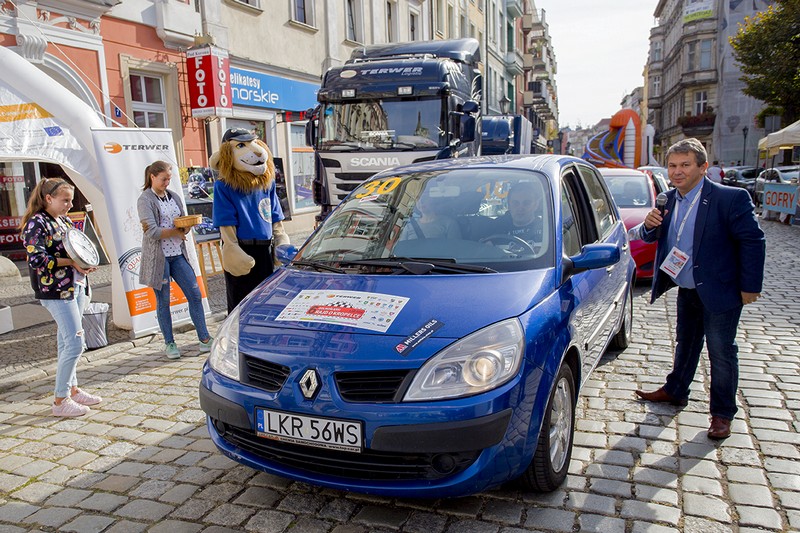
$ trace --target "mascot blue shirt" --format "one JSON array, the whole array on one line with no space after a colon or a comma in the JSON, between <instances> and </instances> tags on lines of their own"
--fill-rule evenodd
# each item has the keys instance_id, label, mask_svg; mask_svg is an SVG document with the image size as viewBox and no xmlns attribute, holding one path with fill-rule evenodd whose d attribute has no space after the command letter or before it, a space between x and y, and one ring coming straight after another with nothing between
<instances>
[{"instance_id":1,"label":"mascot blue shirt","mask_svg":"<svg viewBox=\"0 0 800 533\"><path fill-rule=\"evenodd\" d=\"M282 221L284 217L276 191L275 180L271 182L268 188L254 191L248 194L243 194L220 180L216 180L214 184L214 203L213 222L215 227L230 226L236 226L238 239L249 239L268 240L273 238L272 224Z\"/></svg>"}]
</instances>

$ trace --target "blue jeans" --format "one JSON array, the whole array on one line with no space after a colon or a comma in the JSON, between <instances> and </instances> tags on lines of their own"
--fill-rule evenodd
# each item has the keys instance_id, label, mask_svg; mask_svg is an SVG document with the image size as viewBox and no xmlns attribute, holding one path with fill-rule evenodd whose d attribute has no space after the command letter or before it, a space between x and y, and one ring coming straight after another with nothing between
<instances>
[{"instance_id":1,"label":"blue jeans","mask_svg":"<svg viewBox=\"0 0 800 533\"><path fill-rule=\"evenodd\" d=\"M89 301L83 285L76 285L75 290L75 297L71 300L40 300L41 305L46 308L56 322L57 330L57 368L56 373L55 396L59 398L69 397L70 387L77 387L78 383L76 373L76 369L79 358L84 350L84 337L82 325L82 318L83 312Z\"/></svg>"},{"instance_id":2,"label":"blue jeans","mask_svg":"<svg viewBox=\"0 0 800 533\"><path fill-rule=\"evenodd\" d=\"M665 391L676 399L688 398L690 385L694 377L705 338L709 356L711 375L710 415L732 420L737 412L736 399L738 384L738 348L735 338L742 309L741 305L725 312L713 313L707 310L703 305L696 290L679 288L677 302L677 323L675 356L673 369L666 379Z\"/></svg>"},{"instance_id":3,"label":"blue jeans","mask_svg":"<svg viewBox=\"0 0 800 533\"><path fill-rule=\"evenodd\" d=\"M202 303L202 299L194 270L183 255L166 258L163 284L160 290L155 290L157 306L156 310L158 322L166 344L174 342L172 319L170 307L170 278L174 279L186 297L188 302L190 317L197 331L198 339L204 341L210 337L206 324L204 311Z\"/></svg>"}]
</instances>

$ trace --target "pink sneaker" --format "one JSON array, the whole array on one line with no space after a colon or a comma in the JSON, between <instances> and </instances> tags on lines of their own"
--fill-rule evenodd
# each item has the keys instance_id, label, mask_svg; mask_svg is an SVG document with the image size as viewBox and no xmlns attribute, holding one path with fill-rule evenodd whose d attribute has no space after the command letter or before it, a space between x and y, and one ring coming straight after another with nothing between
<instances>
[{"instance_id":1,"label":"pink sneaker","mask_svg":"<svg viewBox=\"0 0 800 533\"><path fill-rule=\"evenodd\" d=\"M89 407L77 403L70 398L66 398L59 404L53 404L52 409L53 416L64 417L76 417L85 415L90 411Z\"/></svg>"},{"instance_id":2,"label":"pink sneaker","mask_svg":"<svg viewBox=\"0 0 800 533\"><path fill-rule=\"evenodd\" d=\"M102 402L102 397L88 393L80 389L79 388L77 393L71 396L72 400L77 403L84 406L89 406L98 404Z\"/></svg>"}]
</instances>

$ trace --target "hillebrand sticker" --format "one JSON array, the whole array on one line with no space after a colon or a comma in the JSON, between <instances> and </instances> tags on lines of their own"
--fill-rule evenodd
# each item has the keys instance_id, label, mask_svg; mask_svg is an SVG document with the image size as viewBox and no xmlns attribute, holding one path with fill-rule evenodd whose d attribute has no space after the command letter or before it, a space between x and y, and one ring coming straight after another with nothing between
<instances>
[{"instance_id":1,"label":"hillebrand sticker","mask_svg":"<svg viewBox=\"0 0 800 533\"><path fill-rule=\"evenodd\" d=\"M395 349L398 354L407 355L423 341L429 337L444 325L443 323L435 319L431 319L414 333L396 346Z\"/></svg>"},{"instance_id":2,"label":"hillebrand sticker","mask_svg":"<svg viewBox=\"0 0 800 533\"><path fill-rule=\"evenodd\" d=\"M369 292L351 291L303 290L282 310L275 320L282 321L315 322L351 326L379 332L386 332L410 298Z\"/></svg>"}]
</instances>

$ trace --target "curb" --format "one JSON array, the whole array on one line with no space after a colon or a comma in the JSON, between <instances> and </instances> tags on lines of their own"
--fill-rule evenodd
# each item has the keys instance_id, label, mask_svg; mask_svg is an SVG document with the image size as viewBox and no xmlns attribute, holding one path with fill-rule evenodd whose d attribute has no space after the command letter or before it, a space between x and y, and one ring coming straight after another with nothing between
<instances>
[{"instance_id":1,"label":"curb","mask_svg":"<svg viewBox=\"0 0 800 533\"><path fill-rule=\"evenodd\" d=\"M5 392L16 387L49 377L55 377L57 361L52 361L41 365L20 370L10 367L0 370L0 392ZM132 348L152 343L161 334L149 334L132 340L120 342L90 351L84 351L79 362L94 362L117 354ZM227 316L227 311L219 311L206 316L206 324L213 324L223 321ZM183 333L195 329L192 323L177 326L173 329L177 333Z\"/></svg>"}]
</instances>

